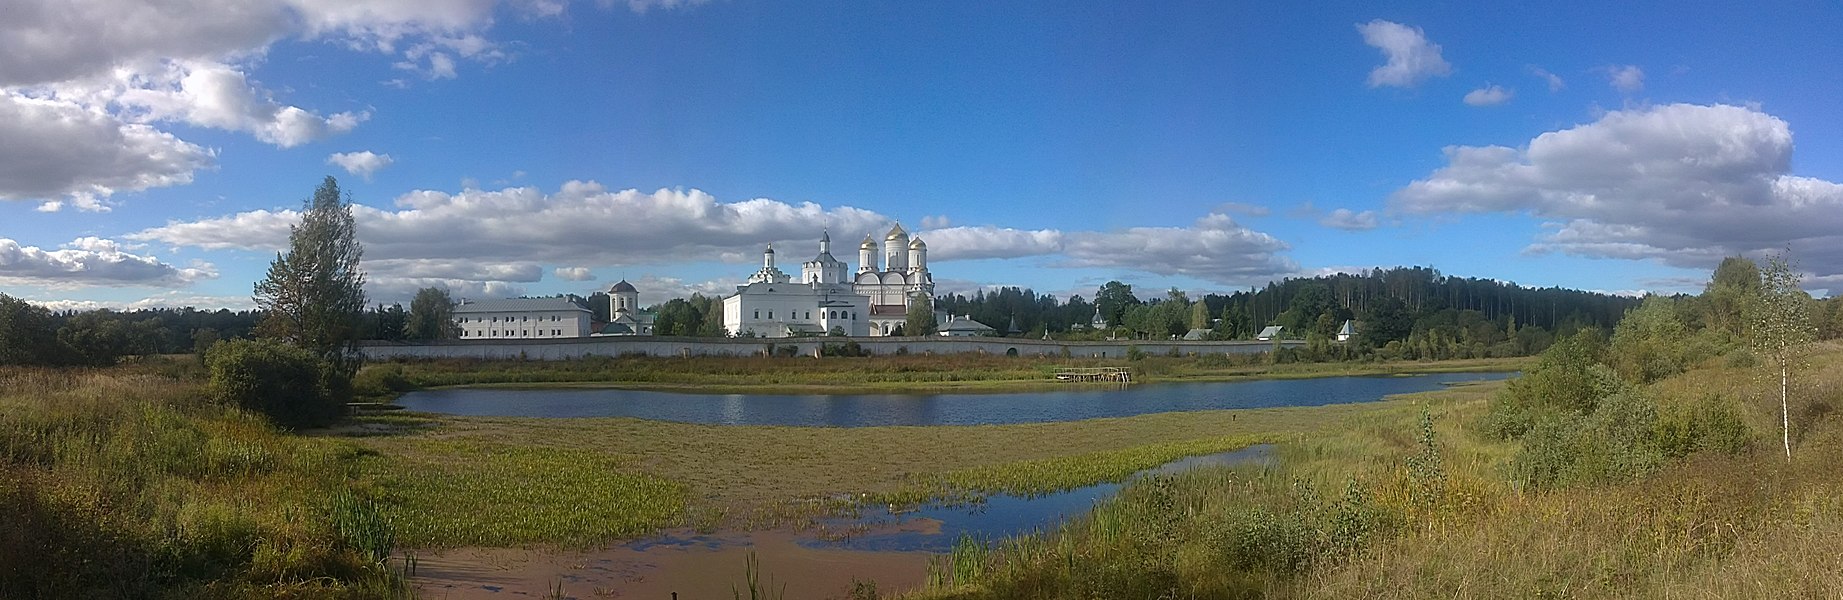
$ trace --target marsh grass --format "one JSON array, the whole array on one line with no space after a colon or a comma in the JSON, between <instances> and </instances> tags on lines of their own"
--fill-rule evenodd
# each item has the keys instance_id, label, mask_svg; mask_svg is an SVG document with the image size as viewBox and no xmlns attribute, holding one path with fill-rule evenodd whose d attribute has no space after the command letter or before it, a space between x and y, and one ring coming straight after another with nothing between
<instances>
[{"instance_id":1,"label":"marsh grass","mask_svg":"<svg viewBox=\"0 0 1843 600\"><path fill-rule=\"evenodd\" d=\"M968 499L987 493L1040 494L1118 479L1181 457L1233 450L1264 441L1294 440L1331 429L1367 423L1375 409L1367 405L1173 413L1073 422L953 427L884 427L850 428L702 425L619 418L552 419L436 416L438 425L351 439L378 454L366 471L379 480L386 499L403 508L399 535L405 545L416 547L542 543L591 545L648 534L655 528L688 525L703 529L799 526L867 504L909 505L944 499Z\"/></svg>"},{"instance_id":2,"label":"marsh grass","mask_svg":"<svg viewBox=\"0 0 1843 600\"><path fill-rule=\"evenodd\" d=\"M956 552L936 563L937 587L911 595L923 598L1227 597L1619 597L1811 598L1843 594L1843 470L1843 432L1832 413L1843 398L1843 347L1828 345L1806 364L1794 414L1794 435L1802 433L1789 464L1772 444L1735 449L1726 430L1647 474L1539 491L1518 486L1509 466L1522 444L1489 434L1488 388L1431 393L1379 404L1365 423L1335 435L1308 437L1284 443L1277 467L1265 471L1210 469L1129 486L1119 497L1053 533L997 542L988 553ZM1719 360L1645 388L1660 413L1708 411L1712 402L1739 413L1755 436L1772 431L1777 402L1740 362ZM942 578L964 560L980 560L982 576Z\"/></svg>"},{"instance_id":3,"label":"marsh grass","mask_svg":"<svg viewBox=\"0 0 1843 600\"><path fill-rule=\"evenodd\" d=\"M381 560L391 552L387 540L374 539L362 550L339 531L324 499L340 494L363 496L368 490L351 475L365 451L349 443L281 434L258 416L201 402L198 381L157 363L95 370L0 369L0 503L8 513L0 524L0 597L400 597L409 594L402 579Z\"/></svg>"},{"instance_id":4,"label":"marsh grass","mask_svg":"<svg viewBox=\"0 0 1843 600\"><path fill-rule=\"evenodd\" d=\"M430 440L417 445L417 452L369 462L367 470L379 480L385 496L395 505L404 543L413 547L433 547L543 543L585 546L638 536L686 523L687 489L681 484L631 468L630 461L590 450L456 441Z\"/></svg>"}]
</instances>

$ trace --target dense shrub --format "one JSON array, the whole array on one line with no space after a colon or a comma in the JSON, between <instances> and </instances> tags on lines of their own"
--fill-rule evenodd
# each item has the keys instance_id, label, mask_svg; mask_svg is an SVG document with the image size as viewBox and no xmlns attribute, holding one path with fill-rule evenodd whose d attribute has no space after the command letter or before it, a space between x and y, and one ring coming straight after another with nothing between
<instances>
[{"instance_id":1,"label":"dense shrub","mask_svg":"<svg viewBox=\"0 0 1843 600\"><path fill-rule=\"evenodd\" d=\"M210 374L208 393L215 400L266 415L280 426L294 428L326 426L344 415L345 405L330 387L341 385L325 366L306 351L271 340L235 340L215 345L207 354L207 363Z\"/></svg>"},{"instance_id":2,"label":"dense shrub","mask_svg":"<svg viewBox=\"0 0 1843 600\"><path fill-rule=\"evenodd\" d=\"M355 395L362 397L390 397L416 389L418 386L407 377L403 365L399 363L388 363L368 367L360 371L352 384Z\"/></svg>"},{"instance_id":3,"label":"dense shrub","mask_svg":"<svg viewBox=\"0 0 1843 600\"><path fill-rule=\"evenodd\" d=\"M1505 391L1494 400L1484 423L1485 430L1491 435L1506 439L1521 437L1531 430L1537 421L1557 413L1585 414L1593 410L1602 393L1595 386L1605 383L1605 377L1596 377L1592 371L1601 364L1605 345L1596 331L1583 330L1552 345L1541 354L1536 366L1508 383Z\"/></svg>"}]
</instances>

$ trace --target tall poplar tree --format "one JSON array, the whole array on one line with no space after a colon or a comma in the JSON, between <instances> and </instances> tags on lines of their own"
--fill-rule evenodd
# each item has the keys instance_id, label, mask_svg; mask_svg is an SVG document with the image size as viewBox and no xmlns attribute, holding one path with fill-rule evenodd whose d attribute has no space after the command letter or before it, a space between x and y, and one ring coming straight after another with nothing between
<instances>
[{"instance_id":1,"label":"tall poplar tree","mask_svg":"<svg viewBox=\"0 0 1843 600\"><path fill-rule=\"evenodd\" d=\"M1788 462L1791 458L1789 439L1789 368L1800 350L1815 337L1808 313L1809 297L1799 288L1800 276L1789 265L1784 255L1769 256L1767 265L1760 273L1760 286L1757 297L1748 307L1752 347L1769 358L1769 366L1778 369L1782 415L1782 440Z\"/></svg>"},{"instance_id":2,"label":"tall poplar tree","mask_svg":"<svg viewBox=\"0 0 1843 600\"><path fill-rule=\"evenodd\" d=\"M330 366L335 390L343 389L362 363L357 348L361 321L367 300L363 288L365 274L359 267L363 251L355 236L355 225L348 197L343 196L334 177L327 176L304 207L302 222L291 227L288 252L277 255L264 279L255 284L254 302L267 314L257 330L261 336L275 338L305 349Z\"/></svg>"}]
</instances>

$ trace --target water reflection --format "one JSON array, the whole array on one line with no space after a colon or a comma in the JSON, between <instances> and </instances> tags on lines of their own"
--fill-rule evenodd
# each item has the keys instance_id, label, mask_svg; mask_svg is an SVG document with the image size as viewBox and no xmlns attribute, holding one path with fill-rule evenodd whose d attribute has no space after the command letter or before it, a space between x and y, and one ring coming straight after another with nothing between
<instances>
[{"instance_id":1,"label":"water reflection","mask_svg":"<svg viewBox=\"0 0 1843 600\"><path fill-rule=\"evenodd\" d=\"M1085 514L1097 503L1110 499L1123 487L1124 483L1103 483L1067 491L1028 498L1008 495L994 495L977 504L965 506L938 506L897 514L881 508L869 511L859 521L876 525L869 533L837 539L807 539L800 542L802 546L872 551L915 551L948 552L962 535L987 540L1055 529L1064 520ZM1169 475L1205 466L1268 465L1273 461L1273 446L1262 444L1230 452L1186 458L1135 474L1127 482L1151 475ZM828 525L837 529L849 525L848 521L834 521Z\"/></svg>"},{"instance_id":2,"label":"water reflection","mask_svg":"<svg viewBox=\"0 0 1843 600\"><path fill-rule=\"evenodd\" d=\"M1463 373L1392 377L1355 377L1203 383L1151 384L1102 388L1073 386L1055 391L990 394L944 394L922 395L876 394L826 395L728 394L724 395L605 389L452 389L411 392L397 401L410 410L474 416L578 417L628 417L705 424L857 427L895 425L974 425L1079 420L1165 412L1317 405L1375 401L1389 395L1431 391L1452 383L1504 379L1511 373Z\"/></svg>"}]
</instances>

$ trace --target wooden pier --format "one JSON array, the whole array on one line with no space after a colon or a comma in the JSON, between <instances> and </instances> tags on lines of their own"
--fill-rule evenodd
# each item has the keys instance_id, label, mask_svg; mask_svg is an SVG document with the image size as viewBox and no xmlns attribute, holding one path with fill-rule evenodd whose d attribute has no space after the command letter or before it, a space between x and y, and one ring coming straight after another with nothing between
<instances>
[{"instance_id":1,"label":"wooden pier","mask_svg":"<svg viewBox=\"0 0 1843 600\"><path fill-rule=\"evenodd\" d=\"M1093 382L1132 383L1131 369L1126 367L1065 367L1057 370L1053 376L1053 380L1068 382Z\"/></svg>"}]
</instances>

